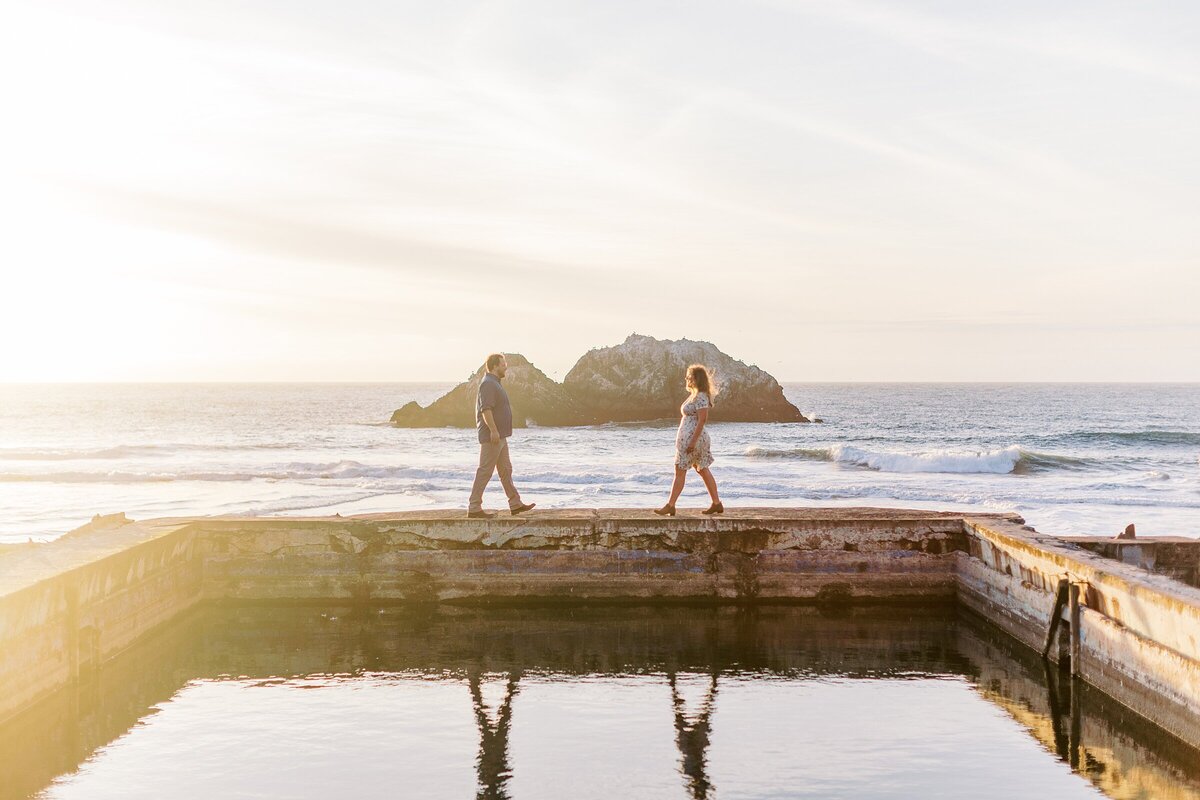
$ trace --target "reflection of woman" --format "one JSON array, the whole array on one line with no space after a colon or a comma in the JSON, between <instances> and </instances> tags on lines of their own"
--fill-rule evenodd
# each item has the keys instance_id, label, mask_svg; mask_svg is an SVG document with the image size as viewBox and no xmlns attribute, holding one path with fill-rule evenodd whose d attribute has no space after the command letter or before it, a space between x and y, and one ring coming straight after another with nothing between
<instances>
[{"instance_id":1,"label":"reflection of woman","mask_svg":"<svg viewBox=\"0 0 1200 800\"><path fill-rule=\"evenodd\" d=\"M707 751L710 743L711 719L717 693L717 673L712 673L710 686L697 718L689 719L685 712L685 703L678 690L676 674L669 671L668 678L674 710L677 747L681 755L681 765L693 798L703 800L708 797L712 785L707 776Z\"/></svg>"},{"instance_id":2,"label":"reflection of woman","mask_svg":"<svg viewBox=\"0 0 1200 800\"><path fill-rule=\"evenodd\" d=\"M675 504L684 486L688 468L695 468L705 483L713 503L703 514L718 514L724 511L723 505L719 499L716 482L708 468L713 462L710 439L705 428L709 410L712 405L713 388L709 373L704 366L696 364L687 368L686 385L691 394L681 407L681 421L678 429L676 443L675 474L669 501L664 507L655 510L655 514L675 516Z\"/></svg>"}]
</instances>

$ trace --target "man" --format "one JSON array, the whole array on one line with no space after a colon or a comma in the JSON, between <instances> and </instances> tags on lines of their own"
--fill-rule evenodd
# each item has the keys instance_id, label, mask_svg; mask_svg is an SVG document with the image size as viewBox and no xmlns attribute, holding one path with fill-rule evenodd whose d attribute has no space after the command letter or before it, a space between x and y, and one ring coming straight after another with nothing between
<instances>
[{"instance_id":1,"label":"man","mask_svg":"<svg viewBox=\"0 0 1200 800\"><path fill-rule=\"evenodd\" d=\"M512 412L508 394L500 383L507 373L507 363L504 354L494 353L487 357L485 364L486 371L478 387L476 407L478 438L480 445L480 458L469 501L468 518L492 518L494 514L483 511L482 503L483 493L494 472L498 471L502 485L506 493L511 514L515 515L534 509L535 503L523 504L512 479L512 468L506 439L512 434Z\"/></svg>"}]
</instances>

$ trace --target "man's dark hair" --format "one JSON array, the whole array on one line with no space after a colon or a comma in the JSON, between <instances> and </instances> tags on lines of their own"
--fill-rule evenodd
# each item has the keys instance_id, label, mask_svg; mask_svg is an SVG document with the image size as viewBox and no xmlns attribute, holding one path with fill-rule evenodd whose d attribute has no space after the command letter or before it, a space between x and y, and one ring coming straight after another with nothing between
<instances>
[{"instance_id":1,"label":"man's dark hair","mask_svg":"<svg viewBox=\"0 0 1200 800\"><path fill-rule=\"evenodd\" d=\"M493 353L487 356L485 364L486 370L490 372L505 359L504 354L498 353Z\"/></svg>"}]
</instances>

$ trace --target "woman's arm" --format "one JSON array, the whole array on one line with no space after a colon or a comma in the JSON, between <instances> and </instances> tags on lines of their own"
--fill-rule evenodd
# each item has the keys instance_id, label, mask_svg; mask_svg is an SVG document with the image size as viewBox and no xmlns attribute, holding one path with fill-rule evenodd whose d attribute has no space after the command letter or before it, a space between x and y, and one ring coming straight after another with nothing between
<instances>
[{"instance_id":1,"label":"woman's arm","mask_svg":"<svg viewBox=\"0 0 1200 800\"><path fill-rule=\"evenodd\" d=\"M691 452L694 449L706 423L708 412L708 408L699 408L696 413L697 421L697 425L695 431L687 448L687 452Z\"/></svg>"}]
</instances>

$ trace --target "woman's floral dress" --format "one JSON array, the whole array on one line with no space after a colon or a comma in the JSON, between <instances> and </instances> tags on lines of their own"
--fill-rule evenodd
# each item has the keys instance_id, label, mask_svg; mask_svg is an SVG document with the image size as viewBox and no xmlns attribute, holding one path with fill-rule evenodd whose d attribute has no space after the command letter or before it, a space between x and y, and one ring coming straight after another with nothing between
<instances>
[{"instance_id":1,"label":"woman's floral dress","mask_svg":"<svg viewBox=\"0 0 1200 800\"><path fill-rule=\"evenodd\" d=\"M697 415L699 410L711 407L711 401L706 393L699 393L683 403L680 410L682 416L676 439L676 467L680 469L695 468L699 470L708 468L714 461L711 451L711 444L706 424L702 431L691 454L686 452L698 425Z\"/></svg>"}]
</instances>

